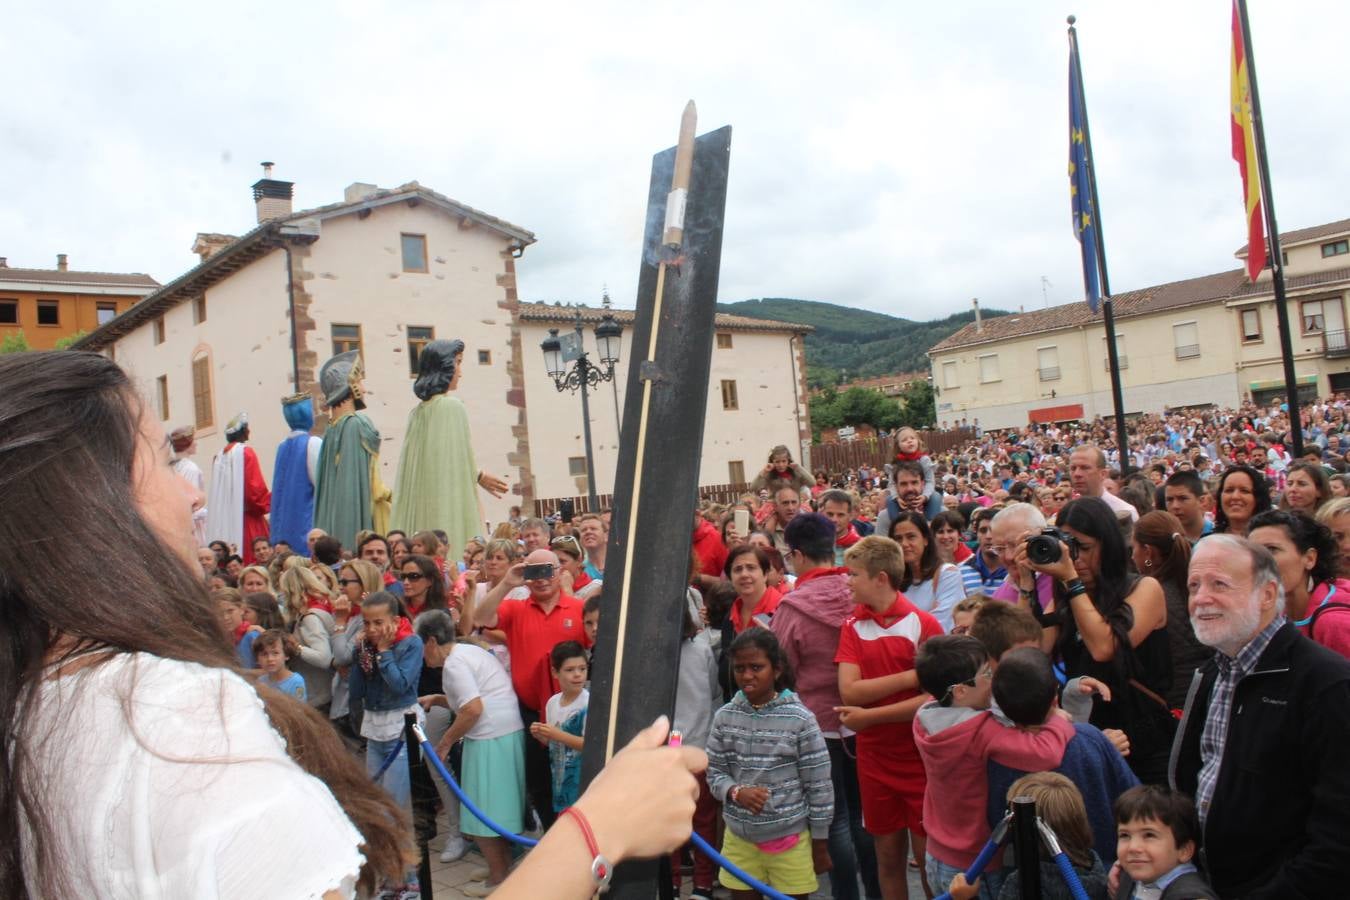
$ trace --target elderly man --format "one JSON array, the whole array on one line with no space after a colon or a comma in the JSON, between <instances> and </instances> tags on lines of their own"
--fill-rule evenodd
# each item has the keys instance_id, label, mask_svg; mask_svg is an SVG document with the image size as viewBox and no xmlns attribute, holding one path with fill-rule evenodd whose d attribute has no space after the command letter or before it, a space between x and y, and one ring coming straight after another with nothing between
<instances>
[{"instance_id":1,"label":"elderly man","mask_svg":"<svg viewBox=\"0 0 1350 900\"><path fill-rule=\"evenodd\" d=\"M784 485L776 489L773 494L773 513L764 523L764 527L774 538L775 547L782 556L788 571L792 571L789 558L790 548L785 537L785 527L800 512L801 496L795 487Z\"/></svg>"},{"instance_id":2,"label":"elderly man","mask_svg":"<svg viewBox=\"0 0 1350 900\"><path fill-rule=\"evenodd\" d=\"M560 689L551 671L550 652L559 642L570 640L590 646L583 624L583 602L562 591L560 562L551 550L542 549L531 552L524 561L511 566L503 578L474 609L474 624L504 631L511 660L511 679L527 731L530 724L541 720L548 699ZM527 791L543 825L549 827L556 817L553 810L550 766L547 749L534 740L526 740L526 769ZM503 602L508 593L524 584L529 590L528 600ZM529 580L525 579L526 567L547 566L548 570Z\"/></svg>"},{"instance_id":3,"label":"elderly man","mask_svg":"<svg viewBox=\"0 0 1350 900\"><path fill-rule=\"evenodd\" d=\"M1010 602L1028 609L1035 615L1052 606L1055 579L1051 576L1036 572L1026 565L1017 564L1018 553L1027 538L1041 531L1046 525L1045 518L1039 509L1028 503L1014 503L997 512L990 523L990 551L996 554L1007 573L1006 578L991 594L992 599Z\"/></svg>"},{"instance_id":4,"label":"elderly man","mask_svg":"<svg viewBox=\"0 0 1350 900\"><path fill-rule=\"evenodd\" d=\"M1115 514L1128 513L1131 522L1138 520L1138 511L1133 506L1106 489L1108 473L1106 458L1102 451L1094 445L1084 444L1074 449L1070 456L1069 474L1074 490L1082 497L1097 497L1105 501Z\"/></svg>"},{"instance_id":5,"label":"elderly man","mask_svg":"<svg viewBox=\"0 0 1350 900\"><path fill-rule=\"evenodd\" d=\"M1189 615L1198 640L1217 651L1213 660L1195 673L1173 750L1170 779L1174 787L1194 795L1201 820L1202 855L1215 890L1224 898L1304 898L1345 896L1344 861L1350 853L1350 769L1343 758L1350 741L1350 662L1305 637L1283 617L1283 593L1277 563L1265 548L1231 535L1212 535L1197 545L1189 567Z\"/></svg>"}]
</instances>

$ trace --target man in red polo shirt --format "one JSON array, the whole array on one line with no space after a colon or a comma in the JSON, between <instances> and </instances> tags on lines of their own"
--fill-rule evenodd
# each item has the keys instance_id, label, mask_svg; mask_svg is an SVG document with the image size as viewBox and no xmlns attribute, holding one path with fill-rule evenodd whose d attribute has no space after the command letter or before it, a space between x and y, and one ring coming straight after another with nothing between
<instances>
[{"instance_id":1,"label":"man in red polo shirt","mask_svg":"<svg viewBox=\"0 0 1350 900\"><path fill-rule=\"evenodd\" d=\"M487 594L474 610L474 625L503 630L511 660L511 678L527 733L531 723L542 720L547 700L560 689L552 674L549 656L555 645L569 639L590 647L583 623L583 602L562 591L558 557L550 550L538 548L508 570L502 581ZM555 818L552 802L551 774L547 749L536 741L526 739L526 773L527 791L544 827L549 827ZM549 576L526 581L524 577L526 566L551 565ZM529 587L529 599L503 602L509 592L523 585Z\"/></svg>"}]
</instances>

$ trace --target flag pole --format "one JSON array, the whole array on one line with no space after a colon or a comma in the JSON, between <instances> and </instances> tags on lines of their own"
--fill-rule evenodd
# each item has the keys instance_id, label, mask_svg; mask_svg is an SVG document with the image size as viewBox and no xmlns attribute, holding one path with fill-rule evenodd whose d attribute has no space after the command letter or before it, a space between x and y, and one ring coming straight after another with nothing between
<instances>
[{"instance_id":1,"label":"flag pole","mask_svg":"<svg viewBox=\"0 0 1350 900\"><path fill-rule=\"evenodd\" d=\"M1289 416L1293 458L1298 459L1303 453L1302 423L1289 320L1282 253L1273 200L1251 38L1248 19L1246 0L1235 0L1239 18L1251 105L1251 116L1269 253ZM1248 253L1254 252L1249 242Z\"/></svg>"},{"instance_id":2,"label":"flag pole","mask_svg":"<svg viewBox=\"0 0 1350 900\"><path fill-rule=\"evenodd\" d=\"M1067 20L1073 61L1077 77L1078 103L1080 111L1093 221L1093 234L1100 285L1104 323L1107 341L1108 361L1121 474L1125 477L1130 471L1131 455L1124 413L1123 393L1120 378L1112 298L1107 270L1101 212L1098 196L1084 87L1075 27L1076 18L1071 15Z\"/></svg>"}]
</instances>

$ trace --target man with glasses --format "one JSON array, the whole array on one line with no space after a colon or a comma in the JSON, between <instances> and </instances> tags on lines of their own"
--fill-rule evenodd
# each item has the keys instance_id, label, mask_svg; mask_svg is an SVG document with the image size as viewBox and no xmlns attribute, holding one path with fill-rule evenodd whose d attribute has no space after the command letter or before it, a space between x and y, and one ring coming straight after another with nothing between
<instances>
[{"instance_id":1,"label":"man with glasses","mask_svg":"<svg viewBox=\"0 0 1350 900\"><path fill-rule=\"evenodd\" d=\"M529 553L524 560L510 567L500 582L486 594L474 609L474 625L501 630L505 635L511 662L511 677L527 732L531 723L543 720L547 700L560 689L552 675L550 652L561 641L576 641L584 647L591 646L583 625L583 602L562 591L561 572L557 555L546 548ZM553 810L551 776L547 747L534 740L526 740L526 790L543 826L548 828L556 817ZM528 587L529 597L523 601L502 603L509 593L523 586ZM527 566L537 577L526 580Z\"/></svg>"}]
</instances>

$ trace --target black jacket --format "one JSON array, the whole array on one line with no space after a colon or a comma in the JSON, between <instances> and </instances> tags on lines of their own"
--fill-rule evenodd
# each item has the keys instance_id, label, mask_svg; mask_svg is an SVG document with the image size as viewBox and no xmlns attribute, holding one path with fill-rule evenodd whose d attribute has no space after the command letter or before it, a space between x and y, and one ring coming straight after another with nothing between
<instances>
[{"instance_id":1,"label":"black jacket","mask_svg":"<svg viewBox=\"0 0 1350 900\"><path fill-rule=\"evenodd\" d=\"M1294 626L1287 623L1276 632L1252 673L1238 683L1234 694L1224 754L1203 835L1201 859L1215 889L1223 898L1321 898L1347 895L1345 866L1350 850L1350 661L1302 636ZM1213 659L1196 673L1173 748L1170 777L1173 787L1194 796L1201 767L1200 742L1218 665Z\"/></svg>"}]
</instances>

